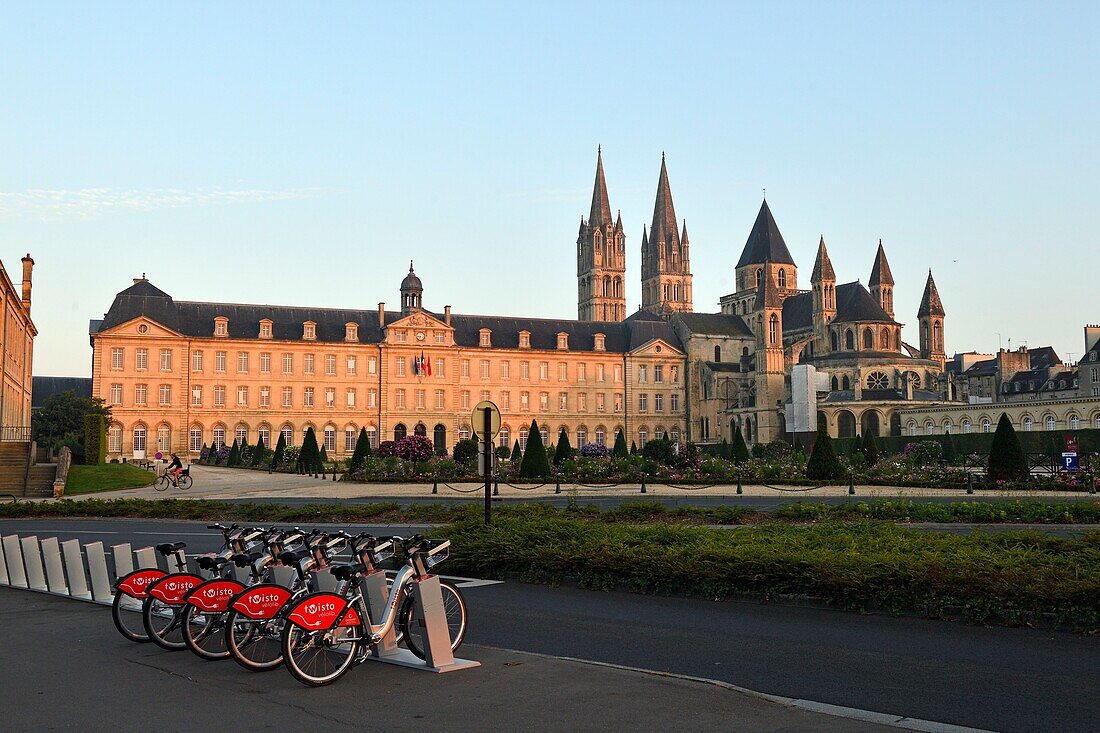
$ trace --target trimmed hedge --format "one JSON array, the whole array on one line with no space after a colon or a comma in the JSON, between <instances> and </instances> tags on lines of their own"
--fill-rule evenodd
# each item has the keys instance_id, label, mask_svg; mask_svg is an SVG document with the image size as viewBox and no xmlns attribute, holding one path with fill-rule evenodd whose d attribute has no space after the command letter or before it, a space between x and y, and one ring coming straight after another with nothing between
<instances>
[{"instance_id":1,"label":"trimmed hedge","mask_svg":"<svg viewBox=\"0 0 1100 733\"><path fill-rule=\"evenodd\" d=\"M1067 430L1036 430L1028 432L1017 431L1024 453L1047 453L1060 455L1064 448L1064 436L1072 432ZM989 455L995 433L968 433L951 433L951 440L954 452L959 455L970 454ZM877 438L880 454L885 457L902 453L907 444L933 440L944 443L945 435L891 436ZM1081 429L1072 433L1078 436L1081 452L1086 453L1100 452L1100 429ZM862 444L862 438L834 438L834 448L839 455L852 456ZM974 429L981 429L976 424Z\"/></svg>"},{"instance_id":2,"label":"trimmed hedge","mask_svg":"<svg viewBox=\"0 0 1100 733\"><path fill-rule=\"evenodd\" d=\"M101 465L105 463L106 457L106 421L103 415L91 413L85 413L84 418L84 437L83 441L84 451L84 463L90 465Z\"/></svg>"}]
</instances>

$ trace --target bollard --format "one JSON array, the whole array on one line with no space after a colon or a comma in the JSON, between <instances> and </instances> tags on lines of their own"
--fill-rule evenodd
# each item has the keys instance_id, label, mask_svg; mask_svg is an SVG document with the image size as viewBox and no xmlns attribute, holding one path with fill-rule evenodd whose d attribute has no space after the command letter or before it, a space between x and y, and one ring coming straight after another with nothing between
<instances>
[{"instance_id":1,"label":"bollard","mask_svg":"<svg viewBox=\"0 0 1100 733\"><path fill-rule=\"evenodd\" d=\"M849 480L848 495L855 495L854 478L854 474L850 473L849 476Z\"/></svg>"},{"instance_id":2,"label":"bollard","mask_svg":"<svg viewBox=\"0 0 1100 733\"><path fill-rule=\"evenodd\" d=\"M68 595L68 590L66 583L64 569L61 558L60 546L56 537L49 537L41 541L41 549L44 559L48 586L48 590L53 593Z\"/></svg>"},{"instance_id":3,"label":"bollard","mask_svg":"<svg viewBox=\"0 0 1100 733\"><path fill-rule=\"evenodd\" d=\"M435 495L438 494L438 481L436 480L437 481L433 481L433 485L432 489L431 494Z\"/></svg>"},{"instance_id":4,"label":"bollard","mask_svg":"<svg viewBox=\"0 0 1100 733\"><path fill-rule=\"evenodd\" d=\"M647 493L647 491L645 481L645 477L643 476L641 480L640 493Z\"/></svg>"},{"instance_id":5,"label":"bollard","mask_svg":"<svg viewBox=\"0 0 1100 733\"><path fill-rule=\"evenodd\" d=\"M970 495L974 494L973 482L973 478L971 473L967 471L966 478L966 494Z\"/></svg>"},{"instance_id":6,"label":"bollard","mask_svg":"<svg viewBox=\"0 0 1100 733\"><path fill-rule=\"evenodd\" d=\"M494 483L492 491L492 496L498 496L499 494L499 481L494 481Z\"/></svg>"},{"instance_id":7,"label":"bollard","mask_svg":"<svg viewBox=\"0 0 1100 733\"><path fill-rule=\"evenodd\" d=\"M334 469L332 473L332 482L336 482L337 480L337 476L335 466Z\"/></svg>"},{"instance_id":8,"label":"bollard","mask_svg":"<svg viewBox=\"0 0 1100 733\"><path fill-rule=\"evenodd\" d=\"M560 481L556 482L555 490L555 494L560 494L561 492Z\"/></svg>"},{"instance_id":9,"label":"bollard","mask_svg":"<svg viewBox=\"0 0 1100 733\"><path fill-rule=\"evenodd\" d=\"M27 580L27 586L32 589L45 591L47 588L40 547L36 536L29 536L20 540Z\"/></svg>"},{"instance_id":10,"label":"bollard","mask_svg":"<svg viewBox=\"0 0 1100 733\"><path fill-rule=\"evenodd\" d=\"M740 495L743 494L742 479L740 472L737 477L736 490L736 494Z\"/></svg>"},{"instance_id":11,"label":"bollard","mask_svg":"<svg viewBox=\"0 0 1100 733\"><path fill-rule=\"evenodd\" d=\"M90 599L91 595L88 588L83 559L79 540L73 539L61 543L68 584L71 596L76 597Z\"/></svg>"},{"instance_id":12,"label":"bollard","mask_svg":"<svg viewBox=\"0 0 1100 733\"><path fill-rule=\"evenodd\" d=\"M27 588L27 580L22 557L20 538L15 534L2 538L3 550L7 568L8 582L12 587Z\"/></svg>"}]
</instances>

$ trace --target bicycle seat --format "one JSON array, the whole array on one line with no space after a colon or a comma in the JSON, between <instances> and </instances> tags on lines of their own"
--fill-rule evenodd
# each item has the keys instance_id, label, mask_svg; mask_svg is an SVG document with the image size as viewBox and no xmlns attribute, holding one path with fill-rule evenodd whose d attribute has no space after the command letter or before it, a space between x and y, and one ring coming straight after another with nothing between
<instances>
[{"instance_id":1,"label":"bicycle seat","mask_svg":"<svg viewBox=\"0 0 1100 733\"><path fill-rule=\"evenodd\" d=\"M197 564L201 569L212 570L216 569L229 562L228 558L217 556L200 556L197 560Z\"/></svg>"},{"instance_id":2,"label":"bicycle seat","mask_svg":"<svg viewBox=\"0 0 1100 733\"><path fill-rule=\"evenodd\" d=\"M262 556L262 553L256 552L252 552L250 553L239 553L232 555L230 559L239 567L247 567Z\"/></svg>"},{"instance_id":3,"label":"bicycle seat","mask_svg":"<svg viewBox=\"0 0 1100 733\"><path fill-rule=\"evenodd\" d=\"M291 551L287 551L280 554L279 553L278 560L285 565L293 565L302 559L312 556L309 550L301 549L303 550Z\"/></svg>"},{"instance_id":4,"label":"bicycle seat","mask_svg":"<svg viewBox=\"0 0 1100 733\"><path fill-rule=\"evenodd\" d=\"M331 574L338 580L346 580L356 575L366 572L366 568L361 562L349 565L338 565L331 568Z\"/></svg>"},{"instance_id":5,"label":"bicycle seat","mask_svg":"<svg viewBox=\"0 0 1100 733\"><path fill-rule=\"evenodd\" d=\"M182 542L177 542L175 543L164 543L156 546L157 551L166 556L171 554L186 547L186 543Z\"/></svg>"}]
</instances>

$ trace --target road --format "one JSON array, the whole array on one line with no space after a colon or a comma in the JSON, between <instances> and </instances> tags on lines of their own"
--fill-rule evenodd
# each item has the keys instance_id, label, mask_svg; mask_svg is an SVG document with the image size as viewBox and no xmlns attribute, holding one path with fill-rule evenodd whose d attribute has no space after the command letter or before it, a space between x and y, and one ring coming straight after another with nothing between
<instances>
[{"instance_id":1,"label":"road","mask_svg":"<svg viewBox=\"0 0 1100 733\"><path fill-rule=\"evenodd\" d=\"M915 618L869 615L812 607L737 601L713 602L691 598L667 598L507 583L468 588L466 593L473 617L468 639L473 644L591 660L715 679L766 693L997 731L1093 731L1100 716L1100 705L1095 690L1100 660L1100 639L1049 630L989 628ZM217 543L199 523L138 520L45 520L0 521L0 532L103 541L106 546L127 540L138 546L179 538L196 551L214 549ZM377 527L379 533L409 531L416 527Z\"/></svg>"}]
</instances>

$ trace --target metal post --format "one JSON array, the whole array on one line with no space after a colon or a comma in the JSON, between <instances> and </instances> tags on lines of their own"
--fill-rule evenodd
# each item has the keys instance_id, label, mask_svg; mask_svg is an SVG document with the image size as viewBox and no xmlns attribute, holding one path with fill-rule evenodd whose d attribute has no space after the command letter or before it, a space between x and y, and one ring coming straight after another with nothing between
<instances>
[{"instance_id":1,"label":"metal post","mask_svg":"<svg viewBox=\"0 0 1100 733\"><path fill-rule=\"evenodd\" d=\"M968 471L966 475L966 493L971 496L974 492L973 483L973 478L971 472Z\"/></svg>"},{"instance_id":2,"label":"metal post","mask_svg":"<svg viewBox=\"0 0 1100 733\"><path fill-rule=\"evenodd\" d=\"M561 492L560 481L556 482L555 490L555 494L560 494Z\"/></svg>"},{"instance_id":3,"label":"metal post","mask_svg":"<svg viewBox=\"0 0 1100 733\"><path fill-rule=\"evenodd\" d=\"M640 493L647 493L644 474L641 480L640 490Z\"/></svg>"},{"instance_id":4,"label":"metal post","mask_svg":"<svg viewBox=\"0 0 1100 733\"><path fill-rule=\"evenodd\" d=\"M484 520L486 526L491 525L492 480L493 474L491 440L492 442L492 410L489 406L483 409L483 448L485 455ZM540 436L534 436L537 440Z\"/></svg>"},{"instance_id":5,"label":"metal post","mask_svg":"<svg viewBox=\"0 0 1100 733\"><path fill-rule=\"evenodd\" d=\"M854 478L854 474L849 472L849 480L848 495L855 495Z\"/></svg>"},{"instance_id":6,"label":"metal post","mask_svg":"<svg viewBox=\"0 0 1100 733\"><path fill-rule=\"evenodd\" d=\"M742 479L741 473L739 471L737 477L736 490L736 494L740 495L743 494Z\"/></svg>"},{"instance_id":7,"label":"metal post","mask_svg":"<svg viewBox=\"0 0 1100 733\"><path fill-rule=\"evenodd\" d=\"M438 494L438 482L436 479L434 482L433 480L433 485L431 493L434 495Z\"/></svg>"}]
</instances>

